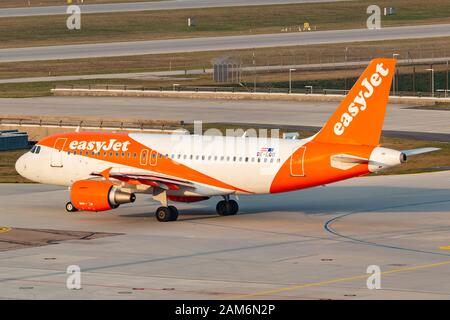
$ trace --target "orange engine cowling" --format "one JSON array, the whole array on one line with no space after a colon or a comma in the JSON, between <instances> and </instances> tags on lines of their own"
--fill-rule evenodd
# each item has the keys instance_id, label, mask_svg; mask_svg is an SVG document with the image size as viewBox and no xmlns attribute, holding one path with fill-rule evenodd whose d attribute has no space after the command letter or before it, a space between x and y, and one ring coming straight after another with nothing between
<instances>
[{"instance_id":1,"label":"orange engine cowling","mask_svg":"<svg viewBox=\"0 0 450 320\"><path fill-rule=\"evenodd\" d=\"M121 204L134 202L136 197L133 193L127 193L122 191L116 186L110 182L106 181L85 180L81 180L74 183L71 188L71 201L75 208L85 211L103 211L116 208Z\"/></svg>"}]
</instances>

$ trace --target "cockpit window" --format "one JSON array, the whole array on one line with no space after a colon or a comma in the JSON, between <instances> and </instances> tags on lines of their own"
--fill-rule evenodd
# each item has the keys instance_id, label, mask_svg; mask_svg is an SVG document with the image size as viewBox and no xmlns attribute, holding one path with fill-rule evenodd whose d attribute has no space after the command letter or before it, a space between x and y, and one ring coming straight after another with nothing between
<instances>
[{"instance_id":1,"label":"cockpit window","mask_svg":"<svg viewBox=\"0 0 450 320\"><path fill-rule=\"evenodd\" d=\"M41 146L37 146L36 150L35 151L36 154L39 154L41 150Z\"/></svg>"},{"instance_id":2,"label":"cockpit window","mask_svg":"<svg viewBox=\"0 0 450 320\"><path fill-rule=\"evenodd\" d=\"M37 148L37 146L33 146L31 150L30 151L31 153L35 153L35 152Z\"/></svg>"}]
</instances>

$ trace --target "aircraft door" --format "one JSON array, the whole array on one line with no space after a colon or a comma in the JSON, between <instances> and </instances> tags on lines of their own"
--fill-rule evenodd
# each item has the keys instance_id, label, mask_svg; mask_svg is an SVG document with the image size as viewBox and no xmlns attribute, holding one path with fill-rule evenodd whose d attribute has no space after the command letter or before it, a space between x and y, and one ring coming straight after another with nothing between
<instances>
[{"instance_id":1,"label":"aircraft door","mask_svg":"<svg viewBox=\"0 0 450 320\"><path fill-rule=\"evenodd\" d=\"M306 176L305 175L305 166L304 162L305 158L306 148L307 147L303 146L302 147L294 149L294 150L291 156L290 163L290 170L291 176L302 177Z\"/></svg>"},{"instance_id":2,"label":"aircraft door","mask_svg":"<svg viewBox=\"0 0 450 320\"><path fill-rule=\"evenodd\" d=\"M67 141L67 138L59 138L55 141L53 149L51 153L51 157L50 166L53 167L63 167L63 159L64 147Z\"/></svg>"},{"instance_id":3,"label":"aircraft door","mask_svg":"<svg viewBox=\"0 0 450 320\"><path fill-rule=\"evenodd\" d=\"M140 164L144 166L147 165L148 161L149 151L148 149L144 149L141 151L140 158Z\"/></svg>"},{"instance_id":4,"label":"aircraft door","mask_svg":"<svg viewBox=\"0 0 450 320\"><path fill-rule=\"evenodd\" d=\"M157 165L158 157L158 152L155 150L151 150L150 154L149 165L151 166L155 166Z\"/></svg>"}]
</instances>

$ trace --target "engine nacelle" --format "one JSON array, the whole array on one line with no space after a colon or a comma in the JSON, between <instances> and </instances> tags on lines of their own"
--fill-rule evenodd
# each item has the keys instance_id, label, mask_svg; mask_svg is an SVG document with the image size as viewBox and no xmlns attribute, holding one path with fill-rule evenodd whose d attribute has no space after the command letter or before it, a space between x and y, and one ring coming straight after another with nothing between
<instances>
[{"instance_id":1,"label":"engine nacelle","mask_svg":"<svg viewBox=\"0 0 450 320\"><path fill-rule=\"evenodd\" d=\"M136 198L133 193L127 193L122 191L116 186L110 182L106 181L85 180L81 180L74 183L71 188L71 201L75 208L85 211L103 211L116 208L121 204L130 203L134 202Z\"/></svg>"},{"instance_id":2,"label":"engine nacelle","mask_svg":"<svg viewBox=\"0 0 450 320\"><path fill-rule=\"evenodd\" d=\"M407 161L407 157L406 154L396 150L381 147L377 147L373 149L373 150L370 156L368 168L369 168L369 171L374 172L378 171L398 165Z\"/></svg>"}]
</instances>

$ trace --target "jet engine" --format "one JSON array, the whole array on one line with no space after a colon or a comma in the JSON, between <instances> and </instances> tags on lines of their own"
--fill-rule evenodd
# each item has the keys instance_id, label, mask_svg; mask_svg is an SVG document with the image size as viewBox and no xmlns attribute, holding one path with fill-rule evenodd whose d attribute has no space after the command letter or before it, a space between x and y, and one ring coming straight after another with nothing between
<instances>
[{"instance_id":1,"label":"jet engine","mask_svg":"<svg viewBox=\"0 0 450 320\"><path fill-rule=\"evenodd\" d=\"M120 190L119 187L108 181L81 180L74 183L71 188L71 201L74 207L79 210L88 211L104 211L116 208L121 204L130 203L134 202L136 198L135 193L127 193Z\"/></svg>"},{"instance_id":2,"label":"jet engine","mask_svg":"<svg viewBox=\"0 0 450 320\"><path fill-rule=\"evenodd\" d=\"M407 162L407 155L403 152L391 149L381 147L377 147L373 149L373 150L370 156L369 163L369 170L372 172L376 172L388 168Z\"/></svg>"}]
</instances>

